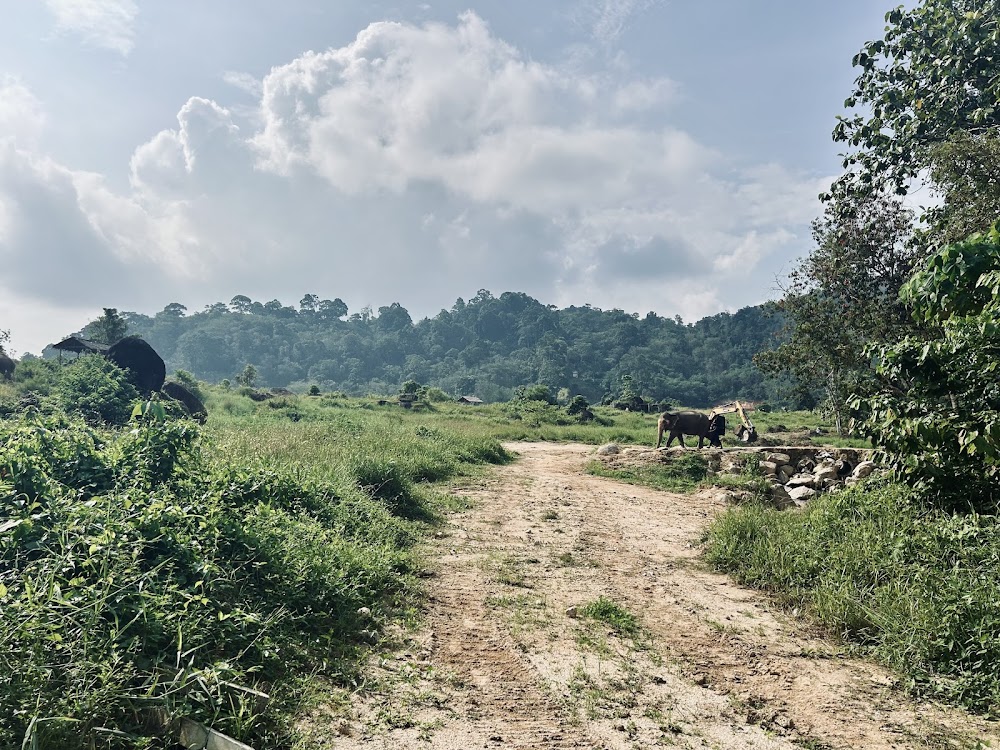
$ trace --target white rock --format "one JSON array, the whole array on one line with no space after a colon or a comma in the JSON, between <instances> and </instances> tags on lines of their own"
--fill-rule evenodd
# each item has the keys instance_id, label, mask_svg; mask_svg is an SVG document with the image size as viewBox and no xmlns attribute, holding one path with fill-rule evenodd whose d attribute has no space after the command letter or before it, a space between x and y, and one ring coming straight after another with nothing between
<instances>
[{"instance_id":1,"label":"white rock","mask_svg":"<svg viewBox=\"0 0 1000 750\"><path fill-rule=\"evenodd\" d=\"M863 461L856 466L851 476L856 479L861 479L870 476L876 468L876 464L872 461Z\"/></svg>"},{"instance_id":2,"label":"white rock","mask_svg":"<svg viewBox=\"0 0 1000 750\"><path fill-rule=\"evenodd\" d=\"M806 486L799 486L788 490L789 497L796 505L803 506L805 505L807 501L814 497L818 493L813 489Z\"/></svg>"},{"instance_id":3,"label":"white rock","mask_svg":"<svg viewBox=\"0 0 1000 750\"><path fill-rule=\"evenodd\" d=\"M776 463L769 461L764 461L760 462L760 466L764 473L768 475L776 475L778 467Z\"/></svg>"},{"instance_id":4,"label":"white rock","mask_svg":"<svg viewBox=\"0 0 1000 750\"><path fill-rule=\"evenodd\" d=\"M621 451L620 447L617 444L611 443L601 446L597 451L597 455L615 455L620 453Z\"/></svg>"},{"instance_id":5,"label":"white rock","mask_svg":"<svg viewBox=\"0 0 1000 750\"><path fill-rule=\"evenodd\" d=\"M838 473L836 467L831 464L823 464L814 470L814 477L817 484L821 484L827 480L836 480L838 477Z\"/></svg>"},{"instance_id":6,"label":"white rock","mask_svg":"<svg viewBox=\"0 0 1000 750\"><path fill-rule=\"evenodd\" d=\"M790 464L791 460L790 456L787 454L774 452L766 454L764 460L770 462L772 462L779 466Z\"/></svg>"}]
</instances>

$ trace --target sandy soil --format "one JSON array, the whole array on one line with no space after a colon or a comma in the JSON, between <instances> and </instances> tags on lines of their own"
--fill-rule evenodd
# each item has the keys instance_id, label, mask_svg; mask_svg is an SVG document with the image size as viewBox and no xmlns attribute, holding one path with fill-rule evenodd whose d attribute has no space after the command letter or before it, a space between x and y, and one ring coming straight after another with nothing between
<instances>
[{"instance_id":1,"label":"sandy soil","mask_svg":"<svg viewBox=\"0 0 1000 750\"><path fill-rule=\"evenodd\" d=\"M910 699L899 689L892 674L871 663L846 656L843 648L758 594L711 570L700 558L699 536L711 518L724 508L712 493L684 496L616 483L583 473L595 450L587 445L525 444L510 445L522 458L498 471L483 486L467 490L473 509L456 514L428 551L429 597L423 630L400 635L398 650L374 660L366 686L311 718L315 727L326 721L335 726L335 736L320 743L333 748L723 748L945 748L1000 747L1000 727L957 710ZM602 597L635 616L642 627L630 633L585 615L585 605Z\"/></svg>"}]
</instances>

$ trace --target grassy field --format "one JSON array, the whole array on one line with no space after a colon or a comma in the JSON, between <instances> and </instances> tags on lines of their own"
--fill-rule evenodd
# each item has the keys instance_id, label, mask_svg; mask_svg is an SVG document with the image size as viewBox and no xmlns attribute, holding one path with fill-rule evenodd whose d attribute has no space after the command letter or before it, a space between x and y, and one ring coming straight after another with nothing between
<instances>
[{"instance_id":1,"label":"grassy field","mask_svg":"<svg viewBox=\"0 0 1000 750\"><path fill-rule=\"evenodd\" d=\"M486 464L510 460L500 443L481 431L457 432L354 405L326 407L292 397L278 406L220 393L221 408L204 428L187 421L143 421L115 429L92 426L43 403L0 422L0 748L165 748L164 731L154 728L157 712L192 717L258 747L279 748L295 746L294 718L313 681L353 685L365 654L387 623L407 619L419 593L417 544L452 506L441 484L465 480ZM273 696L263 711L252 690Z\"/></svg>"},{"instance_id":2,"label":"grassy field","mask_svg":"<svg viewBox=\"0 0 1000 750\"><path fill-rule=\"evenodd\" d=\"M166 748L162 730L149 728L156 709L196 718L258 747L296 748L295 717L317 685L352 686L367 654L388 624L410 620L420 596L419 542L458 504L445 490L511 458L501 443L516 440L654 445L656 416L595 407L596 420L583 425L562 408L537 402L468 406L445 402L411 409L334 395L280 396L257 402L238 392L204 387L210 418L203 427L184 421L130 423L122 428L96 427L64 414L50 398L24 411L14 386L0 384L0 748ZM831 628L901 670L914 688L988 712L997 711L1000 655L995 519L937 517L910 503L900 488L884 487L823 498L803 513L779 513L752 505L731 510L712 527L707 538L711 561L740 578L808 611ZM703 466L694 453L675 466L615 478L676 490L690 490L705 481ZM829 427L813 413L753 412L757 429L775 442ZM248 688L273 696L263 710ZM858 445L823 434L817 442Z\"/></svg>"}]
</instances>

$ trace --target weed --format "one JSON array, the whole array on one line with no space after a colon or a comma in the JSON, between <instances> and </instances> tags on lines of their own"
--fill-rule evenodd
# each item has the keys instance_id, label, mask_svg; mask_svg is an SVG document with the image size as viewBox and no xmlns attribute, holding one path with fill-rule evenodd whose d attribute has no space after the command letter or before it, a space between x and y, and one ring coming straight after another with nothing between
<instances>
[{"instance_id":1,"label":"weed","mask_svg":"<svg viewBox=\"0 0 1000 750\"><path fill-rule=\"evenodd\" d=\"M613 601L602 596L580 608L580 615L603 623L611 627L618 636L637 636L640 632L640 624L635 616Z\"/></svg>"}]
</instances>

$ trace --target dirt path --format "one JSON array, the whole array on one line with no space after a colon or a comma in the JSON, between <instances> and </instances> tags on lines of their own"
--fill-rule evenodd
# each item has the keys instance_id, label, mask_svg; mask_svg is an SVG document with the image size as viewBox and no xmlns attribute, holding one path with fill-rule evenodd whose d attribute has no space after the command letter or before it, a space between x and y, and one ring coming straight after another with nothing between
<instances>
[{"instance_id":1,"label":"dirt path","mask_svg":"<svg viewBox=\"0 0 1000 750\"><path fill-rule=\"evenodd\" d=\"M432 548L426 629L408 636L401 650L374 664L367 697L342 710L335 748L644 748L663 745L686 748L973 748L982 740L1000 748L998 727L954 709L916 702L900 693L891 674L869 663L845 657L837 645L769 604L765 598L710 570L699 558L698 536L722 506L708 497L676 495L617 483L583 473L594 448L579 445L515 444L520 459L470 494L475 507L457 515ZM634 632L583 615L583 606L604 597L637 618L642 628Z\"/></svg>"}]
</instances>

